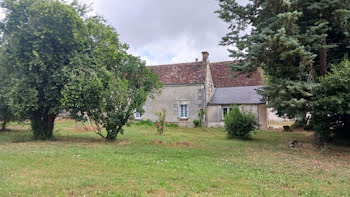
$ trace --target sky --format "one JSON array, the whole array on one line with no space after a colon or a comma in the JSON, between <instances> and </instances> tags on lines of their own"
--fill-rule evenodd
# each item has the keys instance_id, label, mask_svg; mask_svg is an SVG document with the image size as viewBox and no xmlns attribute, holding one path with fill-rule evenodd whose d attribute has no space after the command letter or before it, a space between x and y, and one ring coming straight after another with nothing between
<instances>
[{"instance_id":1,"label":"sky","mask_svg":"<svg viewBox=\"0 0 350 197\"><path fill-rule=\"evenodd\" d=\"M120 40L130 46L129 52L144 59L147 65L169 64L174 63L193 62L197 57L200 61L202 58L201 51L208 51L210 55L209 58L210 62L230 60L227 47L219 46L220 39L228 32L228 25L221 20L215 12L218 8L218 0L85 0L82 2L92 3L94 10L97 14L101 15L116 29L120 36Z\"/></svg>"},{"instance_id":2,"label":"sky","mask_svg":"<svg viewBox=\"0 0 350 197\"><path fill-rule=\"evenodd\" d=\"M140 57L145 60L147 65L153 65L192 62L197 58L202 59L201 51L208 51L210 62L230 60L227 46L219 46L222 37L228 32L228 24L219 19L215 11L219 9L218 0L80 0L80 2L92 5L93 13L103 16L116 30L120 36L120 40L130 46L129 53ZM245 2L248 0L238 0L238 2ZM0 18L2 17L0 11Z\"/></svg>"}]
</instances>

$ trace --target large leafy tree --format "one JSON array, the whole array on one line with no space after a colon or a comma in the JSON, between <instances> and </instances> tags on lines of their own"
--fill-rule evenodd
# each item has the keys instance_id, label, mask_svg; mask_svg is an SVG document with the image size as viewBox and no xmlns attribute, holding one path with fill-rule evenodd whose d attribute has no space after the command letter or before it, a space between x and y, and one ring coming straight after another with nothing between
<instances>
[{"instance_id":1,"label":"large leafy tree","mask_svg":"<svg viewBox=\"0 0 350 197\"><path fill-rule=\"evenodd\" d=\"M67 78L63 71L67 67L75 67L75 57L84 51L84 21L75 8L58 0L4 0L0 5L5 12L6 16L1 22L2 45L1 46L4 51L4 56L1 66L6 66L10 80L11 91L9 93L9 97L13 110L24 118L30 119L33 132L36 139L48 139L52 137L55 118L62 108L61 101L62 96L61 92L67 80Z\"/></svg>"},{"instance_id":2,"label":"large leafy tree","mask_svg":"<svg viewBox=\"0 0 350 197\"><path fill-rule=\"evenodd\" d=\"M70 6L59 0L6 0L0 4L6 10L6 16L1 25L2 40L1 45L5 57L0 65L7 69L11 90L8 95L12 109L24 118L30 118L34 137L38 139L50 139L53 134L54 121L58 113L63 109L69 110L73 118L80 120L91 120L97 128L97 133L109 140L114 140L135 111L142 111L142 106L153 88L158 87L157 77L145 67L145 63L138 58L127 54L128 45L120 43L116 30L111 27L100 17L88 17L84 16L87 10L85 6L80 6L76 0ZM103 136L101 127L107 129L107 136Z\"/></svg>"},{"instance_id":3,"label":"large leafy tree","mask_svg":"<svg viewBox=\"0 0 350 197\"><path fill-rule=\"evenodd\" d=\"M125 44L121 44L118 39L118 35L114 29L108 25L100 17L95 17L87 20L88 31L91 39L90 42L91 49L89 58L82 58L89 66L82 68L67 69L67 73L70 74L70 79L65 88L63 102L66 107L70 109L71 117L80 121L89 121L97 134L109 141L114 141L119 133L123 133L123 127L137 110L141 112L144 104L148 96L150 96L152 90L159 87L157 76L153 74L150 70L146 68L145 63L138 58L126 53L127 47ZM102 130L104 128L107 133L105 136Z\"/></svg>"},{"instance_id":4,"label":"large leafy tree","mask_svg":"<svg viewBox=\"0 0 350 197\"><path fill-rule=\"evenodd\" d=\"M340 62L346 53L350 53L350 0L249 0L248 4L242 5L235 0L219 0L220 8L217 12L220 18L230 24L228 33L222 40L221 45L233 45L234 49L230 51L232 57L241 63L232 66L235 71L253 71L262 66L267 78L267 85L262 93L267 99L269 106L277 110L278 115L287 115L291 117L303 116L311 110L311 101L314 96L314 91L318 76L324 75L329 68L329 64Z\"/></svg>"}]
</instances>

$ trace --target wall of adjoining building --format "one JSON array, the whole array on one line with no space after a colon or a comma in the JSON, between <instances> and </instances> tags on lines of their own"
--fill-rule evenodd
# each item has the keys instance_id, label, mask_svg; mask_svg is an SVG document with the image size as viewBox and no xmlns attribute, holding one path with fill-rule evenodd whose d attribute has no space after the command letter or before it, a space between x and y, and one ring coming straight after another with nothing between
<instances>
[{"instance_id":1,"label":"wall of adjoining building","mask_svg":"<svg viewBox=\"0 0 350 197\"><path fill-rule=\"evenodd\" d=\"M231 105L209 105L207 108L207 115L208 127L222 127L224 126L223 115L223 108L227 107L231 107ZM258 123L259 123L261 128L266 128L268 123L267 122L267 118L268 118L266 106L265 104L246 104L242 105L238 105L238 107L242 110L246 110L254 114Z\"/></svg>"}]
</instances>

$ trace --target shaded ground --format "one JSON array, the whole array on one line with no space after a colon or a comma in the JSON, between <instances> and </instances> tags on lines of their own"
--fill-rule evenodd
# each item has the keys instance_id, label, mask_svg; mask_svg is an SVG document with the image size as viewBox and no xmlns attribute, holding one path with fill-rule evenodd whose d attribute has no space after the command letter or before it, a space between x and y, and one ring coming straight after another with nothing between
<instances>
[{"instance_id":1,"label":"shaded ground","mask_svg":"<svg viewBox=\"0 0 350 197\"><path fill-rule=\"evenodd\" d=\"M167 129L164 135L158 135L155 128L143 126L133 126L126 129L124 136L118 136L118 141L114 143L106 143L95 134L83 129L81 125L77 125L72 121L58 121L56 125L55 140L43 142L32 141L27 125L11 125L12 132L0 133L0 196L133 196L350 196L350 147L327 146L321 149L312 145L312 133L302 132L285 133L274 131L259 131L250 141L228 140L223 129L210 129L204 132L199 129L181 128L175 128ZM296 148L289 148L287 144L296 139L301 145Z\"/></svg>"}]
</instances>

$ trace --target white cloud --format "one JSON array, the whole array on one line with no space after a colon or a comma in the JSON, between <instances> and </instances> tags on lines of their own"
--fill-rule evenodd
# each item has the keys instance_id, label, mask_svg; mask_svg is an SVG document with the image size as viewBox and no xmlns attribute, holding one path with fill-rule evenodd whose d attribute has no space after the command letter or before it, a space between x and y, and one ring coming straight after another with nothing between
<instances>
[{"instance_id":1,"label":"white cloud","mask_svg":"<svg viewBox=\"0 0 350 197\"><path fill-rule=\"evenodd\" d=\"M174 63L193 62L197 57L200 62L202 58L201 51L208 51L210 54L209 60L213 62L216 61L224 61L229 59L227 50L223 47L220 47L214 44L206 48L202 48L197 46L196 40L192 34L184 33L172 39L149 43L140 47L132 47L129 51L133 54L139 56L146 61L147 65L151 65L168 64ZM210 35L207 36L210 37Z\"/></svg>"},{"instance_id":2,"label":"white cloud","mask_svg":"<svg viewBox=\"0 0 350 197\"><path fill-rule=\"evenodd\" d=\"M105 17L116 29L120 36L121 41L130 45L130 53L139 56L146 61L147 65L166 64L173 63L192 62L197 58L201 60L201 52L206 51L210 52L209 61L224 61L229 59L226 48L218 45L222 37L228 31L227 26L214 12L218 7L218 1L214 0L149 0L145 1L135 0L85 0L85 3L94 2L95 12Z\"/></svg>"}]
</instances>

